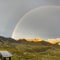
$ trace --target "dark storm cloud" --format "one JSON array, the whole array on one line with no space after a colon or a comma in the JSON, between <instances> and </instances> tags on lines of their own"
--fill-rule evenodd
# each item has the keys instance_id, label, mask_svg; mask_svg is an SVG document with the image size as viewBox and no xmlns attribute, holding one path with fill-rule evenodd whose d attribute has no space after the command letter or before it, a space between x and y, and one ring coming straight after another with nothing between
<instances>
[{"instance_id":1,"label":"dark storm cloud","mask_svg":"<svg viewBox=\"0 0 60 60\"><path fill-rule=\"evenodd\" d=\"M38 6L47 5L60 5L60 0L0 0L0 35L7 36L9 36L10 37L17 23L23 15L32 9L38 7Z\"/></svg>"}]
</instances>

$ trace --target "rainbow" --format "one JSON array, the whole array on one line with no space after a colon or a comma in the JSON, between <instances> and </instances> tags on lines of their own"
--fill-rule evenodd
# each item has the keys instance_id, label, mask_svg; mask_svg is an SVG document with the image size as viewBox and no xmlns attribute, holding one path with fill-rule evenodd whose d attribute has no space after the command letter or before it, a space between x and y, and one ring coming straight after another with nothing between
<instances>
[{"instance_id":1,"label":"rainbow","mask_svg":"<svg viewBox=\"0 0 60 60\"><path fill-rule=\"evenodd\" d=\"M14 29L11 37L14 38L16 37L14 37L15 33L15 32L19 25L24 19L26 17L31 13L39 9L45 8L48 7L48 8L51 7L59 8L60 6L54 5L50 5L46 6L40 6L36 8L34 8L26 13L23 17L19 20Z\"/></svg>"}]
</instances>

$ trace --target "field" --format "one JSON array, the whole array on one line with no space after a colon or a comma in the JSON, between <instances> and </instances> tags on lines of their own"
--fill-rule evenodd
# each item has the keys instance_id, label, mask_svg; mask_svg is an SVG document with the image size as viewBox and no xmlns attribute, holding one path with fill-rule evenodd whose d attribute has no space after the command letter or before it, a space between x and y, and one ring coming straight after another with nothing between
<instances>
[{"instance_id":1,"label":"field","mask_svg":"<svg viewBox=\"0 0 60 60\"><path fill-rule=\"evenodd\" d=\"M50 43L44 41L38 42L29 42L24 39L23 40L15 41L14 39L8 38L0 37L0 50L6 50L12 53L13 56L12 59L13 60L25 59L32 60L60 60L60 45L59 47L58 43L54 44L50 44ZM12 40L13 40L13 41L12 42ZM7 58L7 60L8 60L8 59Z\"/></svg>"}]
</instances>

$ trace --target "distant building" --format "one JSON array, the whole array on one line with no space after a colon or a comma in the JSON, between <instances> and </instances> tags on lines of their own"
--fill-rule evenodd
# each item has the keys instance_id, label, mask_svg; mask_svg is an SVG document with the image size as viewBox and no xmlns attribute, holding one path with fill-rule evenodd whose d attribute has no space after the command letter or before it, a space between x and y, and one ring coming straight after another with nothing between
<instances>
[{"instance_id":1,"label":"distant building","mask_svg":"<svg viewBox=\"0 0 60 60\"><path fill-rule=\"evenodd\" d=\"M8 59L11 60L12 54L10 52L6 51L0 51L0 60L6 60L6 58L10 58Z\"/></svg>"}]
</instances>

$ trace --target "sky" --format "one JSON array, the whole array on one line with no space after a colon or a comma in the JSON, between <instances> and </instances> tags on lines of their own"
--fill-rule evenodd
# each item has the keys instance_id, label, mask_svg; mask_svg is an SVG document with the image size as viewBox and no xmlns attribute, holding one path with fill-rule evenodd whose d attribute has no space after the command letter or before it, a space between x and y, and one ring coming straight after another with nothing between
<instances>
[{"instance_id":1,"label":"sky","mask_svg":"<svg viewBox=\"0 0 60 60\"><path fill-rule=\"evenodd\" d=\"M15 36L13 37L20 38L18 37L25 38L31 38L29 37L34 38L36 37L37 39L38 37L46 39L51 38L59 38L60 36L60 27L59 29L60 23L60 7L58 6L42 6L44 7L39 7L35 9L34 9L26 14L23 18L22 16L21 22L20 20L19 24L17 24L16 28L13 34Z\"/></svg>"},{"instance_id":2,"label":"sky","mask_svg":"<svg viewBox=\"0 0 60 60\"><path fill-rule=\"evenodd\" d=\"M0 0L0 35L3 36L7 37L11 37L17 24L18 24L19 21L20 23L20 19L27 13L33 9L34 9L38 7L47 5L51 5L54 6L52 5L59 6L60 6L60 0ZM55 25L58 26L58 25L59 24ZM58 31L57 35L59 33ZM60 37L59 34L58 37ZM59 22L60 22L60 21L56 21ZM58 18L58 20L59 20L59 19ZM54 22L55 22L55 21L54 20ZM23 26L24 26L24 25L23 24ZM19 26L19 28L20 28L20 27ZM52 32L53 32L53 31L52 30ZM53 35L53 37L54 37L54 36Z\"/></svg>"}]
</instances>

